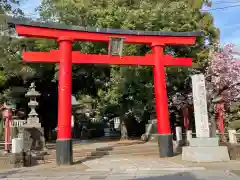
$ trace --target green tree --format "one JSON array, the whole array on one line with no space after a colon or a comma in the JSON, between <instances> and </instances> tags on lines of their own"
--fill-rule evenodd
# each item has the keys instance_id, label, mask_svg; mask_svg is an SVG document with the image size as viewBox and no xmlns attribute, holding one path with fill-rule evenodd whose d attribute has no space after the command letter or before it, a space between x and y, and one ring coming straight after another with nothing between
<instances>
[{"instance_id":1,"label":"green tree","mask_svg":"<svg viewBox=\"0 0 240 180\"><path fill-rule=\"evenodd\" d=\"M7 78L6 74L11 74L11 71L7 72L5 71L7 66L6 61L13 59L12 54L10 48L10 44L11 38L8 36L12 35L12 30L11 32L5 22L6 16L6 14L17 15L21 15L23 14L18 5L20 1L12 0L3 0L1 1L0 2L0 103L1 101L0 106L2 106L2 102L9 94L9 90L5 90L9 88L6 85L8 77ZM3 122L1 117L0 124L0 135L2 138L3 128Z\"/></svg>"},{"instance_id":2,"label":"green tree","mask_svg":"<svg viewBox=\"0 0 240 180\"><path fill-rule=\"evenodd\" d=\"M200 67L200 71L204 69L208 60L209 46L218 41L219 35L219 30L213 26L213 18L210 13L199 11L203 5L211 6L211 2L204 0L197 1L191 0L135 0L101 0L97 1L91 0L60 0L56 1L52 0L43 0L39 9L42 19L48 21L53 21L70 25L87 26L106 28L118 28L157 31L173 31L177 32L192 31L201 31L205 34L197 39L197 44L193 47L184 47L180 46L174 47L167 47L164 52L174 54L174 56L182 56L193 57L196 64ZM82 65L73 67L73 83L82 82L80 87L75 88L82 93L90 94L98 98L98 96L102 98L99 102L99 111L109 114L109 108L112 110L110 114L121 115L128 113L141 120L146 112L150 114L153 108L153 82L152 71L150 67L112 67L112 71L108 66ZM185 93L189 92L189 82L188 75L195 72L185 68L181 68L176 67L167 69L168 90L170 102L173 95L177 92ZM73 49L88 53L107 54L107 44L100 43L76 42ZM124 45L124 55L142 55L151 51L148 46L134 45ZM205 41L209 41L207 46Z\"/></svg>"}]
</instances>

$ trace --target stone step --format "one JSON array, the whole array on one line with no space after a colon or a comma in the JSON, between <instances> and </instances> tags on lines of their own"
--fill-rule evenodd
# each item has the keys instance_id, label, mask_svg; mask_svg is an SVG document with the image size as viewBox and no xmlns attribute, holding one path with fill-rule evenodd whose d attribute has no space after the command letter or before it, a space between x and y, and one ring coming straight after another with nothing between
<instances>
[{"instance_id":1,"label":"stone step","mask_svg":"<svg viewBox=\"0 0 240 180\"><path fill-rule=\"evenodd\" d=\"M128 146L122 146L118 147L114 146L110 146L94 147L81 147L73 148L73 152L79 152L96 151L123 151L127 150L132 151L137 151L141 150L142 151L152 149L158 149L158 146L156 145L130 145ZM54 149L50 150L50 151L54 152L56 150Z\"/></svg>"},{"instance_id":2,"label":"stone step","mask_svg":"<svg viewBox=\"0 0 240 180\"><path fill-rule=\"evenodd\" d=\"M158 150L147 150L149 151L144 151L128 152L130 151L122 152L100 152L96 151L96 152L87 153L88 158L89 157L96 156L119 156L130 155L132 156L141 155L145 156L143 155L153 154L157 154L155 155L159 154Z\"/></svg>"},{"instance_id":3,"label":"stone step","mask_svg":"<svg viewBox=\"0 0 240 180\"><path fill-rule=\"evenodd\" d=\"M159 157L159 153L157 152L147 152L143 153L127 154L123 154L107 155L103 155L95 154L87 155L83 156L85 155L79 156L73 155L73 158L75 162L80 160L84 160L83 161L87 159L87 160L96 159L104 157L120 157L139 156L143 157L144 156L148 157L150 156L158 158ZM47 156L49 157L44 157L44 163L51 163L56 162L56 156Z\"/></svg>"},{"instance_id":4,"label":"stone step","mask_svg":"<svg viewBox=\"0 0 240 180\"><path fill-rule=\"evenodd\" d=\"M143 146L137 147L131 146L127 146L123 148L109 147L93 148L83 148L73 149L73 152L74 154L94 152L107 152L119 154L123 153L127 153L132 152L132 153L136 152L153 151L159 150L158 149L158 147L154 146ZM52 154L57 152L54 150L53 150L49 152Z\"/></svg>"},{"instance_id":5,"label":"stone step","mask_svg":"<svg viewBox=\"0 0 240 180\"><path fill-rule=\"evenodd\" d=\"M103 144L99 143L100 144L95 143L97 144L92 144L86 148L81 148L81 146L77 147L75 146L73 150L73 158L76 159L93 159L100 158L104 156L112 156L116 157L121 156L150 156L148 155L153 156L159 157L159 151L157 143L151 143L139 144L127 145L119 146ZM44 161L46 162L50 160L51 161L55 162L56 156L56 151L52 150L50 154L45 156L44 157Z\"/></svg>"},{"instance_id":6,"label":"stone step","mask_svg":"<svg viewBox=\"0 0 240 180\"><path fill-rule=\"evenodd\" d=\"M83 157L98 156L104 156L108 155L115 156L120 155L118 156L123 155L147 155L151 153L152 154L159 154L158 150L154 151L150 151L138 152L131 153L133 152L117 153L101 152L96 152L80 153L73 153L73 156L76 157ZM45 160L46 158L50 158L54 157L55 159L56 154L51 154L50 155L46 155L44 156Z\"/></svg>"},{"instance_id":7,"label":"stone step","mask_svg":"<svg viewBox=\"0 0 240 180\"><path fill-rule=\"evenodd\" d=\"M131 149L129 148L134 149L138 149L139 148L143 149L147 148L145 149L150 148L158 148L158 147L157 143L152 143L146 144L148 143L144 144L139 144L133 145L119 146L114 147L114 149L119 150L126 149L127 148Z\"/></svg>"},{"instance_id":8,"label":"stone step","mask_svg":"<svg viewBox=\"0 0 240 180\"><path fill-rule=\"evenodd\" d=\"M107 151L118 152L131 151L133 152L138 151L142 151L149 150L158 149L158 147L156 146L145 146L141 145L143 146L133 146L117 147L104 147L93 149L96 151Z\"/></svg>"},{"instance_id":9,"label":"stone step","mask_svg":"<svg viewBox=\"0 0 240 180\"><path fill-rule=\"evenodd\" d=\"M149 149L151 150L141 151L137 151L133 152L129 151L113 152L115 151L110 152L106 151L98 151L86 152L82 153L84 152L73 153L73 156L78 158L91 157L95 157L112 156L122 156L126 155L137 156L142 155L142 156L146 155L146 156L150 154L153 155L159 155L159 153L158 149ZM54 152L53 154L45 155L44 157L45 161L47 159L54 159L56 158L56 154Z\"/></svg>"}]
</instances>

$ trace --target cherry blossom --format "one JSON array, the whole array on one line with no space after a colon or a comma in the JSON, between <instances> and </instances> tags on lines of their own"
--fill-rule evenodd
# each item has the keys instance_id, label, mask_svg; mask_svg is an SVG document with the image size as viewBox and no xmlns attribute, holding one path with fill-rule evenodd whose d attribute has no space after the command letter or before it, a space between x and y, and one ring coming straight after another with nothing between
<instances>
[{"instance_id":1,"label":"cherry blossom","mask_svg":"<svg viewBox=\"0 0 240 180\"><path fill-rule=\"evenodd\" d=\"M232 50L235 46L232 44L228 44L222 49L218 52L213 52L211 60L209 66L207 70L207 75L211 75L210 82L213 85L211 90L210 88L209 91L213 91L213 93L215 92L222 96L223 100L226 102L235 101L240 99L240 64L236 58L235 59L232 53Z\"/></svg>"}]
</instances>

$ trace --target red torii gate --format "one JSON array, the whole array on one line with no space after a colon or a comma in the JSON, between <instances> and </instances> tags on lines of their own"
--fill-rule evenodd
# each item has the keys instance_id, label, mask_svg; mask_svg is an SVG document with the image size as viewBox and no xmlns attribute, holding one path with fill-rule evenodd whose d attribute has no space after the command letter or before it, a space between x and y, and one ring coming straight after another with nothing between
<instances>
[{"instance_id":1,"label":"red torii gate","mask_svg":"<svg viewBox=\"0 0 240 180\"><path fill-rule=\"evenodd\" d=\"M153 66L154 70L154 85L156 101L156 105L157 125L159 134L158 138L160 157L169 157L173 155L173 151L172 136L170 127L167 96L164 66L192 66L192 58L175 58L169 55L164 55L163 51L164 45L195 45L196 37L202 34L199 32L153 32L113 29L105 29L70 26L55 24L48 24L20 19L9 18L7 23L11 26L14 25L17 33L21 36L43 38L56 39L59 44L59 50L53 50L49 52L23 52L23 60L26 62L32 62L39 63L43 62L54 63L60 63L59 69L58 112L58 129L56 147L56 158L57 164L72 164L72 151L71 116L72 112L71 105L72 83L72 63L85 64L89 63L100 64L133 65L142 65ZM124 38L124 43L141 44L145 44L150 45L152 49L152 53L144 56L117 56L93 54L83 54L72 50L72 43L77 40L95 42L104 42L108 43L112 37L119 38Z\"/></svg>"}]
</instances>

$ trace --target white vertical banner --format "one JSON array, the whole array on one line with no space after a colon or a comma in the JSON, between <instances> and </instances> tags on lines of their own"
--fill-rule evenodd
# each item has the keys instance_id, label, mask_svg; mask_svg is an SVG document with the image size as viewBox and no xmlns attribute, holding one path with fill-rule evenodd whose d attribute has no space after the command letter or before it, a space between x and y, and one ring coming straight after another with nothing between
<instances>
[{"instance_id":1,"label":"white vertical banner","mask_svg":"<svg viewBox=\"0 0 240 180\"><path fill-rule=\"evenodd\" d=\"M74 116L72 114L71 119L71 126L73 129L74 125Z\"/></svg>"}]
</instances>

